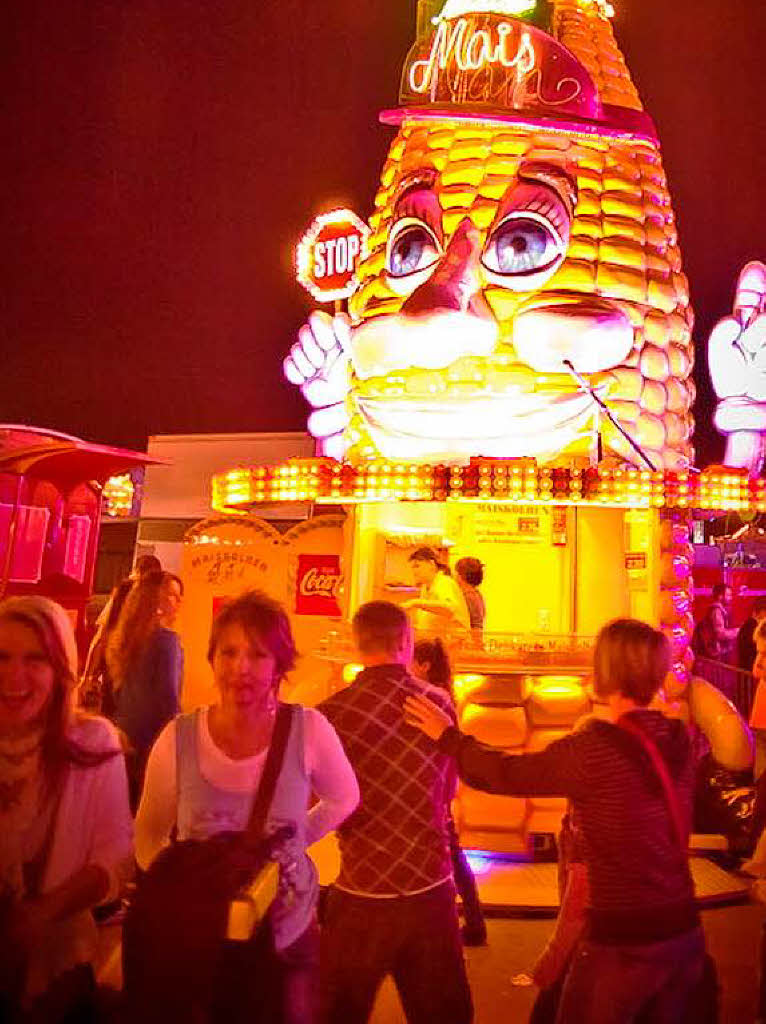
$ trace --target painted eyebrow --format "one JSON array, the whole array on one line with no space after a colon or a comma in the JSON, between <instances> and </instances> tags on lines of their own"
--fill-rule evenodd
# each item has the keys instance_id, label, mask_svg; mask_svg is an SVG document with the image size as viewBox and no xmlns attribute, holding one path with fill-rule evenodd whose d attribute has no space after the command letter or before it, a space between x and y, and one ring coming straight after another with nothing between
<instances>
[{"instance_id":1,"label":"painted eyebrow","mask_svg":"<svg viewBox=\"0 0 766 1024\"><path fill-rule=\"evenodd\" d=\"M539 161L529 161L521 164L517 174L518 180L534 184L544 184L553 189L572 213L577 201L577 188L576 179L562 167L556 164Z\"/></svg>"},{"instance_id":2,"label":"painted eyebrow","mask_svg":"<svg viewBox=\"0 0 766 1024\"><path fill-rule=\"evenodd\" d=\"M411 193L417 191L432 190L436 184L437 172L433 169L427 168L412 173L405 176L398 185L395 194L393 204L394 208L398 205Z\"/></svg>"}]
</instances>

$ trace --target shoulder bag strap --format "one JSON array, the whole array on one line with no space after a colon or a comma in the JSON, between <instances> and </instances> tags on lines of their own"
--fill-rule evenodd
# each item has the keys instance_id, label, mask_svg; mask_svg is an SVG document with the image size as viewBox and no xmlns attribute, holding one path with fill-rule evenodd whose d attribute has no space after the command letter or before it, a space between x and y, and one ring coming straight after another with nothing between
<instances>
[{"instance_id":1,"label":"shoulder bag strap","mask_svg":"<svg viewBox=\"0 0 766 1024\"><path fill-rule=\"evenodd\" d=\"M675 789L666 764L652 739L634 722L624 715L616 721L617 726L635 737L641 744L650 759L662 786L667 807L673 824L678 847L682 854L686 856L688 849L688 829L685 824Z\"/></svg>"},{"instance_id":2,"label":"shoulder bag strap","mask_svg":"<svg viewBox=\"0 0 766 1024\"><path fill-rule=\"evenodd\" d=\"M281 770L294 712L293 705L281 703L278 708L272 737L263 771L255 797L246 830L252 838L259 839L262 835L268 813Z\"/></svg>"}]
</instances>

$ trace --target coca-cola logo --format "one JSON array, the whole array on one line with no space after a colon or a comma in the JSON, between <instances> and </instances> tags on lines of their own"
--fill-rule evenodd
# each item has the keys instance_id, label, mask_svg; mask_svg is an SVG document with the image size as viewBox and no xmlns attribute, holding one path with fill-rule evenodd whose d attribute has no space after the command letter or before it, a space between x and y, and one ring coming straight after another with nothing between
<instances>
[{"instance_id":1,"label":"coca-cola logo","mask_svg":"<svg viewBox=\"0 0 766 1024\"><path fill-rule=\"evenodd\" d=\"M341 616L341 610L337 599L342 578L340 558L337 554L299 554L298 559L296 582L295 613L305 615L319 615L331 617Z\"/></svg>"},{"instance_id":2,"label":"coca-cola logo","mask_svg":"<svg viewBox=\"0 0 766 1024\"><path fill-rule=\"evenodd\" d=\"M299 593L304 596L317 595L336 596L341 578L340 573L325 573L312 566L299 582Z\"/></svg>"}]
</instances>

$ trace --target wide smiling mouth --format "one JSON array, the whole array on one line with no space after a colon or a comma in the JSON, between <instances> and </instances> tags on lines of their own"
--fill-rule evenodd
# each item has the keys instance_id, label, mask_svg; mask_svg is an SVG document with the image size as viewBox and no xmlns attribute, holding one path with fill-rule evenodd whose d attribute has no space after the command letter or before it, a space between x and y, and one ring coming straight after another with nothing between
<instances>
[{"instance_id":1,"label":"wide smiling mouth","mask_svg":"<svg viewBox=\"0 0 766 1024\"><path fill-rule=\"evenodd\" d=\"M512 393L502 394L479 392L472 396L441 394L425 396L410 394L399 397L357 397L359 410L370 425L384 429L394 420L399 431L405 422L414 436L423 436L423 428L430 424L431 429L426 431L431 436L449 437L456 429L460 438L466 438L466 429L476 438L502 436L523 425L530 430L539 421L547 426L580 417L593 406L593 398L573 383L567 384L564 380L561 387L544 387L527 394ZM605 383L593 388L596 394L603 398L609 389Z\"/></svg>"}]
</instances>

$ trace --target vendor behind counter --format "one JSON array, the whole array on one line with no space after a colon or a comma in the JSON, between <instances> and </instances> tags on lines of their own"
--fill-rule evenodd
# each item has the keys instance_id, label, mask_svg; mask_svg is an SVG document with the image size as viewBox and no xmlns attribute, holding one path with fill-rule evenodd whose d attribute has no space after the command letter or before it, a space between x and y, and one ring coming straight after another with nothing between
<instances>
[{"instance_id":1,"label":"vendor behind counter","mask_svg":"<svg viewBox=\"0 0 766 1024\"><path fill-rule=\"evenodd\" d=\"M440 563L433 549L425 545L415 549L409 557L414 582L420 589L419 596L404 602L402 606L411 613L416 631L439 634L459 628L468 630L470 626L470 617L463 591L446 566Z\"/></svg>"}]
</instances>

